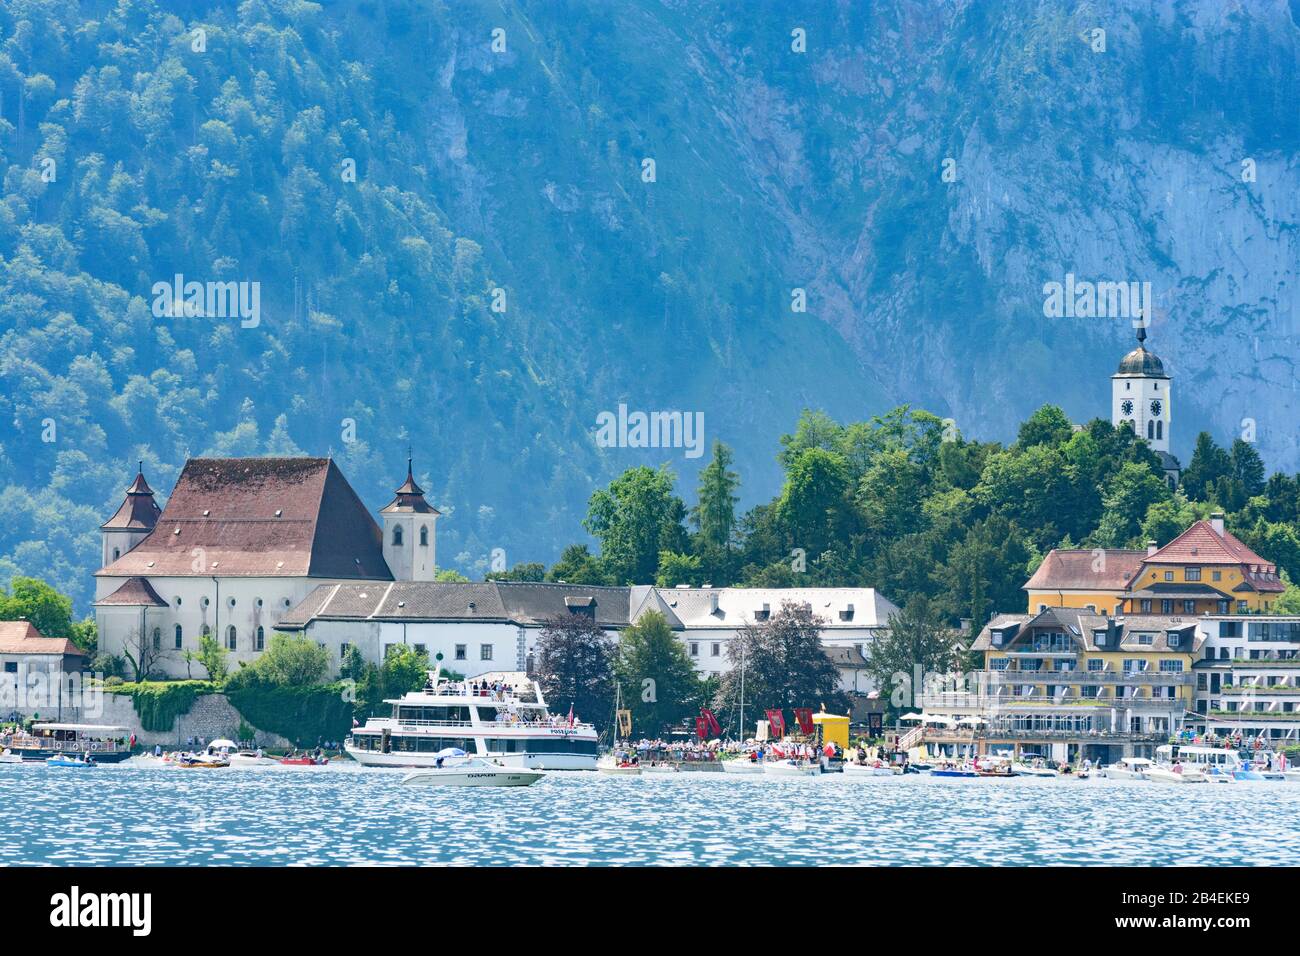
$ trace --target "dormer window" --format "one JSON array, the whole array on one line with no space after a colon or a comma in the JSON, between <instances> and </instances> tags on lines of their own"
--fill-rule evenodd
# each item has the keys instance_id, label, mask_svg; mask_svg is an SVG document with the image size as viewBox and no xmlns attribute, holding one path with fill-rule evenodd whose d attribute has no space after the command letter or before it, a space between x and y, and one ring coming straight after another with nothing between
<instances>
[{"instance_id":1,"label":"dormer window","mask_svg":"<svg viewBox=\"0 0 1300 956\"><path fill-rule=\"evenodd\" d=\"M844 610L840 611L839 618L842 621L853 621L855 610L853 604L848 604Z\"/></svg>"},{"instance_id":2,"label":"dormer window","mask_svg":"<svg viewBox=\"0 0 1300 956\"><path fill-rule=\"evenodd\" d=\"M766 621L770 619L770 604L764 603L761 608L755 612L755 621Z\"/></svg>"},{"instance_id":3,"label":"dormer window","mask_svg":"<svg viewBox=\"0 0 1300 956\"><path fill-rule=\"evenodd\" d=\"M393 529L392 538L392 546L401 546L403 542L402 527L399 525L395 525Z\"/></svg>"}]
</instances>

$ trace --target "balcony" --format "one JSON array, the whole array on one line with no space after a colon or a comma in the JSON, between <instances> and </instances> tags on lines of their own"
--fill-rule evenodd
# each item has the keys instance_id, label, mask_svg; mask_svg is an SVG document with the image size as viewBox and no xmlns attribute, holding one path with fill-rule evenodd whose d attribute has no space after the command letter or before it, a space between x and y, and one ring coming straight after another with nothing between
<instances>
[{"instance_id":1,"label":"balcony","mask_svg":"<svg viewBox=\"0 0 1300 956\"><path fill-rule=\"evenodd\" d=\"M1188 703L1178 698L1151 698L1083 697L1075 694L1026 696L996 695L954 692L921 695L915 706L933 710L971 711L982 714L1001 712L1043 710L1051 708L1108 710L1112 708L1122 712L1129 709L1140 712L1183 710Z\"/></svg>"},{"instance_id":2,"label":"balcony","mask_svg":"<svg viewBox=\"0 0 1300 956\"><path fill-rule=\"evenodd\" d=\"M1009 669L1004 671L986 671L991 686L1002 686L1022 684L1091 684L1146 686L1186 686L1192 683L1192 672L1134 671L1130 672L1106 670L1100 671L1075 670L1071 671L1060 671L1048 669L1030 670Z\"/></svg>"}]
</instances>

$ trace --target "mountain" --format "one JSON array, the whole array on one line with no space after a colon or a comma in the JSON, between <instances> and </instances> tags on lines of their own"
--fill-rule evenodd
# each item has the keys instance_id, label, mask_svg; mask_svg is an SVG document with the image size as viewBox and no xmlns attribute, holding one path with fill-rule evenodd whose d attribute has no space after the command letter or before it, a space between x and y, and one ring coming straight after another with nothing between
<instances>
[{"instance_id":1,"label":"mountain","mask_svg":"<svg viewBox=\"0 0 1300 956\"><path fill-rule=\"evenodd\" d=\"M138 457L164 493L188 455L331 453L370 506L380 507L400 480L409 444L428 497L441 508L439 555L470 574L498 547L510 562L551 559L577 538L590 491L633 464L669 462L690 498L699 463L683 450L598 447L597 416L619 409L703 412L706 435L734 446L746 504L772 496L779 438L806 406L857 419L905 401L953 418L966 436L1005 439L1032 408L1051 400L1080 420L1107 414L1110 373L1133 339L1128 319L1046 319L1043 284L1078 278L1151 282L1157 306L1148 341L1173 371L1176 449L1185 459L1199 427L1230 441L1250 418L1270 468L1297 468L1295 369L1300 208L1300 0L1225 7L1221 2L936 4L925 2L758 4L506 2L321 4L260 0L238 4L13 0L0 6L0 422L0 581L17 572L46 577L85 605L98 556L97 527L118 503ZM168 315L173 278L257 287L258 318Z\"/></svg>"}]
</instances>

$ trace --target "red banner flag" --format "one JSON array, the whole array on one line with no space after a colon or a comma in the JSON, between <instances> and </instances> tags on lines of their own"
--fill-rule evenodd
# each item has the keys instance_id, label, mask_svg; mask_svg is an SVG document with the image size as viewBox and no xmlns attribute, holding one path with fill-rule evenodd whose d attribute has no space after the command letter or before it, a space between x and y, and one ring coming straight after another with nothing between
<instances>
[{"instance_id":1,"label":"red banner flag","mask_svg":"<svg viewBox=\"0 0 1300 956\"><path fill-rule=\"evenodd\" d=\"M696 729L696 733L700 740L706 739L708 734L708 728L706 720L704 718L700 717L695 719Z\"/></svg>"},{"instance_id":2,"label":"red banner flag","mask_svg":"<svg viewBox=\"0 0 1300 956\"><path fill-rule=\"evenodd\" d=\"M784 736L785 732L785 727L782 712L778 709L769 709L764 712L768 720L772 734L778 739Z\"/></svg>"},{"instance_id":3,"label":"red banner flag","mask_svg":"<svg viewBox=\"0 0 1300 956\"><path fill-rule=\"evenodd\" d=\"M812 720L812 710L809 708L794 708L794 715L802 733L810 735L814 732L815 726Z\"/></svg>"},{"instance_id":4,"label":"red banner flag","mask_svg":"<svg viewBox=\"0 0 1300 956\"><path fill-rule=\"evenodd\" d=\"M710 735L714 737L721 737L722 729L714 714L710 709L701 707L701 715L705 721Z\"/></svg>"}]
</instances>

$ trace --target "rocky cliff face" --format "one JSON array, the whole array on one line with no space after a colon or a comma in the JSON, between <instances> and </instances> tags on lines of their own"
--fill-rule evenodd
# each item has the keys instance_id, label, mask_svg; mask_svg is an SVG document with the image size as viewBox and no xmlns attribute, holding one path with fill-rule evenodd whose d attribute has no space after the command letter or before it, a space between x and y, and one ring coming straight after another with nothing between
<instances>
[{"instance_id":1,"label":"rocky cliff face","mask_svg":"<svg viewBox=\"0 0 1300 956\"><path fill-rule=\"evenodd\" d=\"M806 406L861 418L905 401L953 417L966 435L1005 439L1035 406L1056 401L1078 421L1108 413L1109 376L1133 339L1129 318L1045 318L1043 284L1079 279L1150 282L1156 302L1149 341L1174 375L1175 450L1185 459L1200 427L1228 442L1249 418L1270 468L1299 467L1295 373L1300 206L1300 0L1123 2L702 4L647 0L596 7L539 0L432 7L419 3L189 5L177 14L142 4L85 3L77 10L35 0L0 11L0 87L5 195L0 214L0 392L0 475L12 519L0 533L0 572L37 573L85 596L97 523L115 507L138 455L167 490L187 454L334 453L367 502L379 508L399 479L409 440L431 500L446 511L438 553L467 571L482 571L494 547L514 561L552 558L575 537L591 489L633 464L671 462L690 491L698 461L679 449L597 448L596 416L617 409L703 411L706 435L734 446L748 504L775 492L777 438ZM258 329L154 320L149 289L178 270L197 278L260 279L264 317ZM45 156L58 157L58 180L40 179Z\"/></svg>"}]
</instances>

